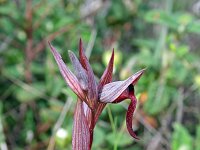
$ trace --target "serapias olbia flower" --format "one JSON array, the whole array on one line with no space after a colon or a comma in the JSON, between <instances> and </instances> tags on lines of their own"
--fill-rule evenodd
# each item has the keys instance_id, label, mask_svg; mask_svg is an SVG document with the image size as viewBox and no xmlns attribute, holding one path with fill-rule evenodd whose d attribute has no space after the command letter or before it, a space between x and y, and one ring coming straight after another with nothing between
<instances>
[{"instance_id":1,"label":"serapias olbia flower","mask_svg":"<svg viewBox=\"0 0 200 150\"><path fill-rule=\"evenodd\" d=\"M144 69L139 71L131 76L127 79L123 81L118 81L112 82L112 77L114 57L114 48L108 65L100 79L99 83L96 82L94 74L92 69L87 58L84 53L83 44L80 38L79 49L79 60L76 56L72 51L69 51L69 56L74 68L75 75L70 71L63 61L62 58L55 48L49 43L51 50L58 65L60 71L63 77L68 85L77 96L78 98L74 114L73 134L72 139L72 146L73 150L87 150L91 149L93 138L93 131L98 118L103 110L107 103L118 103L126 99L130 99L131 101L128 108L126 115L126 122L128 131L133 138L138 139L132 128L132 122L133 116L136 106L137 100L134 93L134 87L137 82L141 76L144 72Z\"/></svg>"}]
</instances>

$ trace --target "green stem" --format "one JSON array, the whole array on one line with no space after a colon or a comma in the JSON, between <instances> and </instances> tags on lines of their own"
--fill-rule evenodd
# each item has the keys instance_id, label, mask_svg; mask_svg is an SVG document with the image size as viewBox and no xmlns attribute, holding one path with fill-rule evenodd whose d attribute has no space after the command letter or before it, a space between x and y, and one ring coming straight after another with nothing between
<instances>
[{"instance_id":1,"label":"green stem","mask_svg":"<svg viewBox=\"0 0 200 150\"><path fill-rule=\"evenodd\" d=\"M156 46L154 57L156 61L155 60L156 64L159 64L161 61L162 56L163 52L163 51L165 48L165 43L168 31L168 27L166 26L162 26L161 29L160 36L159 34L158 44ZM166 0L166 5L165 3L166 7L166 13L171 14L173 6L173 0Z\"/></svg>"},{"instance_id":2,"label":"green stem","mask_svg":"<svg viewBox=\"0 0 200 150\"><path fill-rule=\"evenodd\" d=\"M116 133L116 129L114 121L111 110L109 106L107 106L108 113L111 124L112 129L114 133Z\"/></svg>"}]
</instances>

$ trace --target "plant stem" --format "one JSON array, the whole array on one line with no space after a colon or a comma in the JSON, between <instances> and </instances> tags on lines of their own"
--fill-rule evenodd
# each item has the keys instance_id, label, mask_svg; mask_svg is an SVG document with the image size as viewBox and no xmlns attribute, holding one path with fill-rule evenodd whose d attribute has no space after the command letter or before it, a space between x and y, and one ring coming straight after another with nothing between
<instances>
[{"instance_id":1,"label":"plant stem","mask_svg":"<svg viewBox=\"0 0 200 150\"><path fill-rule=\"evenodd\" d=\"M1 101L0 103L0 149L3 150L8 150L8 149L7 145L5 141L5 138L3 130L2 119L2 115L1 117L2 113L2 111L3 105Z\"/></svg>"},{"instance_id":2,"label":"plant stem","mask_svg":"<svg viewBox=\"0 0 200 150\"><path fill-rule=\"evenodd\" d=\"M160 60L162 56L163 51L165 48L165 44L166 38L168 31L168 27L164 26L162 26L161 29L160 36L159 34L158 44L156 46L154 57L156 61L156 64L160 64L158 63L162 60ZM165 6L166 4L166 12L169 14L171 14L173 6L173 0L167 0Z\"/></svg>"}]
</instances>

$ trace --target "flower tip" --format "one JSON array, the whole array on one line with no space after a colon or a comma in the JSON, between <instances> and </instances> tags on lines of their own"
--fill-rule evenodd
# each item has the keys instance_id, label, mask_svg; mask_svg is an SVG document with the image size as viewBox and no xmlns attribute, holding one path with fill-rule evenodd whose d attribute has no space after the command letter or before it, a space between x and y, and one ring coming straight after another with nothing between
<instances>
[{"instance_id":1,"label":"flower tip","mask_svg":"<svg viewBox=\"0 0 200 150\"><path fill-rule=\"evenodd\" d=\"M55 48L54 48L50 42L48 41L49 46L53 54L57 53L56 52Z\"/></svg>"},{"instance_id":2,"label":"flower tip","mask_svg":"<svg viewBox=\"0 0 200 150\"><path fill-rule=\"evenodd\" d=\"M129 133L131 136L132 137L137 140L141 140L140 139L134 132L135 131L129 131Z\"/></svg>"},{"instance_id":3,"label":"flower tip","mask_svg":"<svg viewBox=\"0 0 200 150\"><path fill-rule=\"evenodd\" d=\"M146 70L146 68L143 69L139 71L142 75Z\"/></svg>"},{"instance_id":4,"label":"flower tip","mask_svg":"<svg viewBox=\"0 0 200 150\"><path fill-rule=\"evenodd\" d=\"M114 54L114 47L112 50L112 54Z\"/></svg>"},{"instance_id":5,"label":"flower tip","mask_svg":"<svg viewBox=\"0 0 200 150\"><path fill-rule=\"evenodd\" d=\"M112 53L110 58L109 65L111 63L113 66L114 60L114 49L113 47Z\"/></svg>"},{"instance_id":6,"label":"flower tip","mask_svg":"<svg viewBox=\"0 0 200 150\"><path fill-rule=\"evenodd\" d=\"M82 39L80 37L79 48L79 56L83 58L85 56L84 51Z\"/></svg>"},{"instance_id":7,"label":"flower tip","mask_svg":"<svg viewBox=\"0 0 200 150\"><path fill-rule=\"evenodd\" d=\"M72 63L73 63L73 59L76 57L74 53L70 50L68 50L68 54Z\"/></svg>"},{"instance_id":8,"label":"flower tip","mask_svg":"<svg viewBox=\"0 0 200 150\"><path fill-rule=\"evenodd\" d=\"M73 55L73 52L70 50L68 50L68 54L69 56Z\"/></svg>"},{"instance_id":9,"label":"flower tip","mask_svg":"<svg viewBox=\"0 0 200 150\"><path fill-rule=\"evenodd\" d=\"M49 46L50 46L51 49L52 46L51 44L50 41L47 41Z\"/></svg>"},{"instance_id":10,"label":"flower tip","mask_svg":"<svg viewBox=\"0 0 200 150\"><path fill-rule=\"evenodd\" d=\"M79 50L82 50L83 49L83 45L82 40L80 37L79 44Z\"/></svg>"},{"instance_id":11,"label":"flower tip","mask_svg":"<svg viewBox=\"0 0 200 150\"><path fill-rule=\"evenodd\" d=\"M114 58L114 49L113 47L111 58Z\"/></svg>"},{"instance_id":12,"label":"flower tip","mask_svg":"<svg viewBox=\"0 0 200 150\"><path fill-rule=\"evenodd\" d=\"M134 139L139 141L140 139L140 138L136 136L132 138L134 138Z\"/></svg>"},{"instance_id":13,"label":"flower tip","mask_svg":"<svg viewBox=\"0 0 200 150\"><path fill-rule=\"evenodd\" d=\"M147 67L143 68L145 69L142 69L143 72L147 70Z\"/></svg>"},{"instance_id":14,"label":"flower tip","mask_svg":"<svg viewBox=\"0 0 200 150\"><path fill-rule=\"evenodd\" d=\"M138 78L140 78L142 75L146 70L146 68L143 69L139 71L135 74L137 77Z\"/></svg>"},{"instance_id":15,"label":"flower tip","mask_svg":"<svg viewBox=\"0 0 200 150\"><path fill-rule=\"evenodd\" d=\"M136 140L140 140L140 138L136 136L135 138Z\"/></svg>"}]
</instances>

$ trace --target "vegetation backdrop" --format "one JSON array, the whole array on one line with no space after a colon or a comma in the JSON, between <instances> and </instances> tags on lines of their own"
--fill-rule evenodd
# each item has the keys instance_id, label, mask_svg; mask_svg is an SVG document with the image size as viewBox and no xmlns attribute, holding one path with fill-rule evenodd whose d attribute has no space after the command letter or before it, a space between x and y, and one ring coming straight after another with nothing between
<instances>
[{"instance_id":1,"label":"vegetation backdrop","mask_svg":"<svg viewBox=\"0 0 200 150\"><path fill-rule=\"evenodd\" d=\"M195 0L98 0L12 0L0 0L0 149L5 150L36 150L71 149L71 139L74 108L76 97L65 83L61 76L46 41L51 41L61 54L67 65L72 68L67 54L69 49L78 54L78 42L81 37L86 50L86 54L89 58L97 78L101 76L110 56L112 48L116 50L114 80L122 80L143 68L147 68L146 72L135 87L138 100L137 110L133 122L135 131L141 140L137 141L131 138L127 132L125 124L125 113L128 105L126 101L114 106L108 105L97 124L95 131L93 149L98 150L171 150L200 150L200 52L200 1Z\"/></svg>"}]
</instances>

